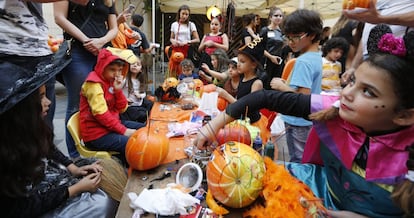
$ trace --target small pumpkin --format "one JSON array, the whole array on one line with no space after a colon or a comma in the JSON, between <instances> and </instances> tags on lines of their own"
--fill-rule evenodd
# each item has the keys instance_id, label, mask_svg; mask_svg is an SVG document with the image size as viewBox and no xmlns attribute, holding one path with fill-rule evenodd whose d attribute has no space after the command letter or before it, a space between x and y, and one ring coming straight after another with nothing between
<instances>
[{"instance_id":1,"label":"small pumpkin","mask_svg":"<svg viewBox=\"0 0 414 218\"><path fill-rule=\"evenodd\" d=\"M263 187L262 179L265 173L265 166L262 157L256 151L246 144L231 141L224 144L217 148L213 153L207 165L206 170L208 189L212 193L213 197L223 204L233 208L241 208L249 205L258 197Z\"/></svg>"},{"instance_id":2,"label":"small pumpkin","mask_svg":"<svg viewBox=\"0 0 414 218\"><path fill-rule=\"evenodd\" d=\"M218 110L222 111L225 110L228 105L228 101L225 99L219 96L218 97L217 102L217 106Z\"/></svg>"},{"instance_id":3,"label":"small pumpkin","mask_svg":"<svg viewBox=\"0 0 414 218\"><path fill-rule=\"evenodd\" d=\"M138 170L146 170L154 168L160 165L165 158L168 154L169 150L169 141L165 134L159 132L148 127L142 127L132 134L127 142L126 149L125 153L127 161L131 168Z\"/></svg>"},{"instance_id":4,"label":"small pumpkin","mask_svg":"<svg viewBox=\"0 0 414 218\"><path fill-rule=\"evenodd\" d=\"M370 1L368 0L343 0L343 9L354 10L352 9L359 8L369 8Z\"/></svg>"},{"instance_id":5,"label":"small pumpkin","mask_svg":"<svg viewBox=\"0 0 414 218\"><path fill-rule=\"evenodd\" d=\"M224 128L220 129L218 133L216 135L217 141L219 145L223 144L229 141L235 141L243 143L249 145L251 145L251 136L250 132L246 126L240 123L240 121L235 121L228 124L226 124Z\"/></svg>"}]
</instances>

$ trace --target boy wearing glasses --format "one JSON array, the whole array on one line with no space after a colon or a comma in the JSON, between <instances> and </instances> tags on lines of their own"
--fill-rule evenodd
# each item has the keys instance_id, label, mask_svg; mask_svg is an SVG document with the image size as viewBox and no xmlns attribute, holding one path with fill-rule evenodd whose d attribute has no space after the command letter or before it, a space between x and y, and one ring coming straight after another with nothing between
<instances>
[{"instance_id":1,"label":"boy wearing glasses","mask_svg":"<svg viewBox=\"0 0 414 218\"><path fill-rule=\"evenodd\" d=\"M270 84L272 89L283 91L289 91L298 93L309 94L313 93L318 94L321 92L322 68L322 58L319 52L319 41L321 36L323 25L320 15L316 12L310 10L302 9L294 12L287 16L284 21L284 37L293 52L299 52L300 54L296 61L289 78L285 81L280 78L273 78ZM304 148L309 132L312 126L312 122L301 118L285 115L281 115L285 123L287 143L291 162L301 162Z\"/></svg>"}]
</instances>

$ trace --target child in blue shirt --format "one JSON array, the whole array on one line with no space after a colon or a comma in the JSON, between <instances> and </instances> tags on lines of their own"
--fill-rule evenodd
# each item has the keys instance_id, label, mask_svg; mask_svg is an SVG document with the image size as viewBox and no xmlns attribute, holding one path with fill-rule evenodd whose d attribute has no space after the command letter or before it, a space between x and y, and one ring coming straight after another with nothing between
<instances>
[{"instance_id":1,"label":"child in blue shirt","mask_svg":"<svg viewBox=\"0 0 414 218\"><path fill-rule=\"evenodd\" d=\"M322 69L322 58L319 52L319 42L322 32L323 24L319 14L314 11L303 9L294 12L287 16L284 21L284 30L285 38L293 52L301 52L300 56L297 58L293 69L287 81L284 81L280 78L273 78L270 84L272 89L283 91L290 91L305 94L319 94L321 91ZM312 126L311 122L302 118L292 116L282 115L286 128L286 136L289 154L291 162L301 162L306 141L310 130Z\"/></svg>"}]
</instances>

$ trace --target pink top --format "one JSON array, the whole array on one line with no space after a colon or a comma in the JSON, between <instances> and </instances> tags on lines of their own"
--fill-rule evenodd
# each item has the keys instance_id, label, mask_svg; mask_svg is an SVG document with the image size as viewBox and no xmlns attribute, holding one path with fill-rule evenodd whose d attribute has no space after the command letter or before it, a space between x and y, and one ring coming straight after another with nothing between
<instances>
[{"instance_id":1,"label":"pink top","mask_svg":"<svg viewBox=\"0 0 414 218\"><path fill-rule=\"evenodd\" d=\"M221 44L223 44L223 41L222 34L216 36L212 36L208 34L205 37L205 41L211 40L211 41ZM218 48L216 47L207 47L206 46L205 51L208 55L210 55Z\"/></svg>"}]
</instances>

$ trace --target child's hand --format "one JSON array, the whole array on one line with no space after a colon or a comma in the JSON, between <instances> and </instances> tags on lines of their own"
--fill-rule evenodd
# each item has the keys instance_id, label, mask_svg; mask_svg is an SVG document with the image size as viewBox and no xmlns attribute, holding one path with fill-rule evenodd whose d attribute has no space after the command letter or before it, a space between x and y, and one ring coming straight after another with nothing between
<instances>
[{"instance_id":1,"label":"child's hand","mask_svg":"<svg viewBox=\"0 0 414 218\"><path fill-rule=\"evenodd\" d=\"M208 40L203 44L207 47L214 47L215 45L214 41L210 40Z\"/></svg>"},{"instance_id":2,"label":"child's hand","mask_svg":"<svg viewBox=\"0 0 414 218\"><path fill-rule=\"evenodd\" d=\"M86 166L79 167L80 171L80 175L86 175L90 173L95 173L102 172L103 170L103 166L100 165L100 161L99 160L89 165L84 165Z\"/></svg>"},{"instance_id":3,"label":"child's hand","mask_svg":"<svg viewBox=\"0 0 414 218\"><path fill-rule=\"evenodd\" d=\"M286 81L280 78L273 78L270 83L271 88L275 90L278 90L283 91L284 89L287 85L286 86Z\"/></svg>"},{"instance_id":4,"label":"child's hand","mask_svg":"<svg viewBox=\"0 0 414 218\"><path fill-rule=\"evenodd\" d=\"M92 173L86 176L79 181L76 185L80 184L79 185L80 190L85 191L94 192L98 189L100 181L101 181L101 172L96 172L98 173Z\"/></svg>"},{"instance_id":5,"label":"child's hand","mask_svg":"<svg viewBox=\"0 0 414 218\"><path fill-rule=\"evenodd\" d=\"M99 172L97 173L92 173L88 175L83 178L77 183L73 185L68 188L69 196L69 197L73 197L81 193L86 192L96 192L97 188L98 189L100 181L101 181L101 173Z\"/></svg>"},{"instance_id":6,"label":"child's hand","mask_svg":"<svg viewBox=\"0 0 414 218\"><path fill-rule=\"evenodd\" d=\"M135 129L129 129L129 128L125 131L124 135L129 137L137 130Z\"/></svg>"},{"instance_id":7,"label":"child's hand","mask_svg":"<svg viewBox=\"0 0 414 218\"><path fill-rule=\"evenodd\" d=\"M99 163L99 161L97 161L92 164L83 166L82 167L78 167L74 164L70 164L68 167L68 169L74 177L84 176L90 173L93 173L102 172L103 168Z\"/></svg>"},{"instance_id":8,"label":"child's hand","mask_svg":"<svg viewBox=\"0 0 414 218\"><path fill-rule=\"evenodd\" d=\"M221 97L223 97L224 94L228 92L224 89L218 86L217 86L215 91L219 93L217 94Z\"/></svg>"},{"instance_id":9,"label":"child's hand","mask_svg":"<svg viewBox=\"0 0 414 218\"><path fill-rule=\"evenodd\" d=\"M210 70L209 66L205 63L202 63L201 68L204 72L209 72Z\"/></svg>"},{"instance_id":10,"label":"child's hand","mask_svg":"<svg viewBox=\"0 0 414 218\"><path fill-rule=\"evenodd\" d=\"M117 77L116 75L113 83L113 86L115 90L121 90L124 85L124 80L122 75L117 75Z\"/></svg>"}]
</instances>

